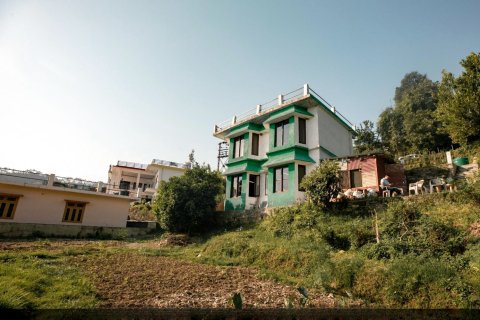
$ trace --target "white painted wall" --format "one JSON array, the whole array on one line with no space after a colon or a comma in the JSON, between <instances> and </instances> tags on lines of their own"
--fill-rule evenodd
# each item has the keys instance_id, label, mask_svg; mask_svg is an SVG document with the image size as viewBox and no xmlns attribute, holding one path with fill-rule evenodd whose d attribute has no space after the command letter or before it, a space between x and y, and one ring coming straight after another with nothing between
<instances>
[{"instance_id":1,"label":"white painted wall","mask_svg":"<svg viewBox=\"0 0 480 320\"><path fill-rule=\"evenodd\" d=\"M318 111L318 130L319 144L333 153L338 156L342 156L351 155L353 150L352 145L352 136L350 132L337 120L329 113L322 108L318 107L320 108L316 108Z\"/></svg>"},{"instance_id":2,"label":"white painted wall","mask_svg":"<svg viewBox=\"0 0 480 320\"><path fill-rule=\"evenodd\" d=\"M184 174L184 171L173 169L166 167L162 167L158 169L158 170L155 177L155 184L153 187L157 190L161 181L167 181L172 177L176 176L180 176Z\"/></svg>"},{"instance_id":3,"label":"white painted wall","mask_svg":"<svg viewBox=\"0 0 480 320\"><path fill-rule=\"evenodd\" d=\"M269 148L269 132L267 131L261 133L259 141L259 157L261 158L265 158Z\"/></svg>"}]
</instances>

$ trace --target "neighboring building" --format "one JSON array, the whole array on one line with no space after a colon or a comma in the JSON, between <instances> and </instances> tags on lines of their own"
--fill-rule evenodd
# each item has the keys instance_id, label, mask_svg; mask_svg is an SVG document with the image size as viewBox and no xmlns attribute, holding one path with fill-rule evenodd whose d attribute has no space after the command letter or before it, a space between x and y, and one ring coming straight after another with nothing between
<instances>
[{"instance_id":1,"label":"neighboring building","mask_svg":"<svg viewBox=\"0 0 480 320\"><path fill-rule=\"evenodd\" d=\"M71 226L75 236L80 231L82 227L93 227L126 228L130 199L126 197L105 194L101 183L92 182L78 179L64 178L53 175L47 175L32 171L22 171L0 168L0 234L9 234L10 228L18 228L18 224L29 224L35 226L43 226L43 230L49 230L49 234L57 234L60 229L65 230L65 226Z\"/></svg>"},{"instance_id":2,"label":"neighboring building","mask_svg":"<svg viewBox=\"0 0 480 320\"><path fill-rule=\"evenodd\" d=\"M128 196L132 199L143 199L152 200L161 181L168 181L171 177L183 175L188 165L164 160L153 159L150 164L145 164L122 161L118 161L116 165L111 165L109 169L108 176L107 193Z\"/></svg>"},{"instance_id":3,"label":"neighboring building","mask_svg":"<svg viewBox=\"0 0 480 320\"><path fill-rule=\"evenodd\" d=\"M340 164L342 179L342 189L363 190L371 188L379 192L380 190L380 180L386 175L390 176L389 180L392 185L403 189L405 194L407 194L407 189L406 178L403 165L395 163L394 160L382 153L376 153L374 154L360 155L345 157L342 159L338 159Z\"/></svg>"},{"instance_id":4,"label":"neighboring building","mask_svg":"<svg viewBox=\"0 0 480 320\"><path fill-rule=\"evenodd\" d=\"M257 105L256 109L240 118L234 117L231 122L215 126L213 135L229 143L229 155L224 174L227 178L225 210L242 210L260 207L272 207L286 205L304 200L304 194L299 187L299 181L323 159L351 155L353 147L352 142L354 127L351 123L310 88L306 85L286 95L281 95L276 99L264 105Z\"/></svg>"}]
</instances>

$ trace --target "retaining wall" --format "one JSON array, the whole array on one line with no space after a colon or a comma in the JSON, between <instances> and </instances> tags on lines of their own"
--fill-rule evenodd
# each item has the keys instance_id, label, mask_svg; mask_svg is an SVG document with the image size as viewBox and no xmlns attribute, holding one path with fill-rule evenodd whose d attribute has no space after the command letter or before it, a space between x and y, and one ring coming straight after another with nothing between
<instances>
[{"instance_id":1,"label":"retaining wall","mask_svg":"<svg viewBox=\"0 0 480 320\"><path fill-rule=\"evenodd\" d=\"M90 238L94 237L103 238L121 238L144 235L154 232L156 228L144 227L130 227L126 228L116 227L100 227L77 225L61 225L43 224L21 223L14 223L4 222L0 224L0 237L5 238L28 237L36 236L43 237L57 237L80 238Z\"/></svg>"}]
</instances>

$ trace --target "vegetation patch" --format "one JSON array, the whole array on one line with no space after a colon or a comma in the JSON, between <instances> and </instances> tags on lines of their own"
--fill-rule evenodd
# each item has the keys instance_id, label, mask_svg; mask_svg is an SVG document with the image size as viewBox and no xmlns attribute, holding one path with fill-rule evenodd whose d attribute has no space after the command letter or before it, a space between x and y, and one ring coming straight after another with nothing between
<instances>
[{"instance_id":1,"label":"vegetation patch","mask_svg":"<svg viewBox=\"0 0 480 320\"><path fill-rule=\"evenodd\" d=\"M43 251L36 251L23 253L0 253L0 308L21 308L25 309L44 308L91 308L99 305L92 285L77 269L68 264L64 258L54 253Z\"/></svg>"}]
</instances>

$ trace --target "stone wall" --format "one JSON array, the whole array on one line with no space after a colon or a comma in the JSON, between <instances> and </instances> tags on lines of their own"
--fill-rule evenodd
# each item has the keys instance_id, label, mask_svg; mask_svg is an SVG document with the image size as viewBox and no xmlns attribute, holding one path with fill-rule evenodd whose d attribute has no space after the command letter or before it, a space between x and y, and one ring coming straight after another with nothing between
<instances>
[{"instance_id":1,"label":"stone wall","mask_svg":"<svg viewBox=\"0 0 480 320\"><path fill-rule=\"evenodd\" d=\"M76 225L62 225L42 224L20 223L11 223L5 222L0 224L0 238L36 237L57 237L80 238L122 238L145 235L154 232L156 229L148 227L139 228L135 227L124 228L116 227L100 227Z\"/></svg>"}]
</instances>

